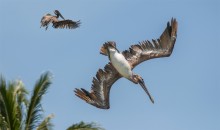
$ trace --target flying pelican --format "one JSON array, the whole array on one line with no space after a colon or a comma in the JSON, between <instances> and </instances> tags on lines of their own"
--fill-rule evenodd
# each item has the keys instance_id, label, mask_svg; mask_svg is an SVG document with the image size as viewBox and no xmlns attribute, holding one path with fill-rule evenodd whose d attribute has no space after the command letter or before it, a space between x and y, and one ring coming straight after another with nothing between
<instances>
[{"instance_id":1,"label":"flying pelican","mask_svg":"<svg viewBox=\"0 0 220 130\"><path fill-rule=\"evenodd\" d=\"M54 28L65 28L74 29L80 26L80 19L79 21L65 20L64 18L58 10L55 10L54 13L56 16L50 15L52 14L47 14L42 17L41 22L41 27L46 27L45 29L47 30L49 24L52 23ZM60 17L64 20L58 20L58 19Z\"/></svg>"},{"instance_id":2,"label":"flying pelican","mask_svg":"<svg viewBox=\"0 0 220 130\"><path fill-rule=\"evenodd\" d=\"M155 58L165 57L169 57L172 53L177 36L177 30L178 24L176 20L172 18L171 23L168 22L166 28L162 34L159 39L150 41L147 40L139 43L140 44L133 45L127 50L126 50L121 53L119 51L116 47L116 43L111 41L104 43L100 50L100 53L109 57L110 62L103 69L99 69L95 77L93 77L92 86L91 91L89 92L83 88L74 90L76 96L77 96L88 103L98 108L105 109L110 109L109 100L109 96L111 87L116 81L122 77L124 77L136 84L140 84L149 97L152 103L155 103L147 88L142 77L132 72L132 69L139 64L147 60Z\"/></svg>"}]
</instances>

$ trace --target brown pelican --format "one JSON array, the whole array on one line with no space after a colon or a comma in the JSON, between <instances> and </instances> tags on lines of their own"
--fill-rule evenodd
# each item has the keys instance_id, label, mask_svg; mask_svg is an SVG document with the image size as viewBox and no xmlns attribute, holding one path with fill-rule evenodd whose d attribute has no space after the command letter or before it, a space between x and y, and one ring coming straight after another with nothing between
<instances>
[{"instance_id":1,"label":"brown pelican","mask_svg":"<svg viewBox=\"0 0 220 130\"><path fill-rule=\"evenodd\" d=\"M150 41L147 40L135 45L132 45L129 49L124 51L120 53L116 46L115 42L112 41L104 43L100 50L100 53L109 57L110 62L103 69L99 69L96 75L93 79L92 87L90 92L82 88L80 89L75 88L75 95L84 100L88 103L96 107L103 109L110 109L109 100L109 96L111 87L116 81L122 77L124 77L136 84L140 84L149 97L152 103L155 103L147 88L142 77L132 72L133 68L144 61L155 58L166 57L170 56L173 50L174 46L177 36L177 30L178 24L176 20L172 18L171 23L168 22L166 28L162 34L159 39Z\"/></svg>"},{"instance_id":2,"label":"brown pelican","mask_svg":"<svg viewBox=\"0 0 220 130\"><path fill-rule=\"evenodd\" d=\"M50 14L46 14L46 15L42 17L41 22L41 27L46 27L45 29L47 30L49 24L52 23L54 28L65 28L74 29L80 26L80 21L65 20L64 18L58 10L55 10L54 13L56 16L54 16ZM64 20L58 20L58 19L60 17Z\"/></svg>"}]
</instances>

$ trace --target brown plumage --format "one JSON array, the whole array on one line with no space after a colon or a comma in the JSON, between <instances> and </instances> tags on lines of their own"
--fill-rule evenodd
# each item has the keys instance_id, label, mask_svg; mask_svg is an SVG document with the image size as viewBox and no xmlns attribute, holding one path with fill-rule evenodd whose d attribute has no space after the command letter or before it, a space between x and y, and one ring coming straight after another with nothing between
<instances>
[{"instance_id":1,"label":"brown plumage","mask_svg":"<svg viewBox=\"0 0 220 130\"><path fill-rule=\"evenodd\" d=\"M167 26L162 34L159 39L150 41L145 41L138 43L140 44L133 45L127 50L123 51L122 53L128 62L132 70L135 66L136 66L144 61L155 58L166 57L170 56L173 50L174 46L177 36L177 32L178 24L176 20L172 18L171 23L167 22ZM111 87L114 83L115 82L123 76L115 69L115 68L110 61L104 68L105 69L99 69L96 75L96 77L93 77L92 86L91 91L89 92L83 88L79 89L75 88L75 95L77 96L88 103L98 108L105 109L109 109L110 107L109 100L109 96ZM143 79L139 76L135 74L133 75L135 79L129 78L128 79L137 84L138 83L142 86L147 93L153 103L155 102L154 101L144 84L144 83ZM101 47L100 52L101 54L110 56L109 55L108 48L111 47L115 48L117 51L115 42L107 42Z\"/></svg>"},{"instance_id":2,"label":"brown plumage","mask_svg":"<svg viewBox=\"0 0 220 130\"><path fill-rule=\"evenodd\" d=\"M171 26L169 22L167 23L167 27L162 34L159 39L154 40L153 38L151 42L147 40L139 43L140 44L133 45L127 50L124 51L123 54L129 62L133 68L137 65L144 61L154 58L167 57L169 57L171 54L173 50L174 46L177 36L177 29L178 25L176 19L172 19L171 22Z\"/></svg>"},{"instance_id":3,"label":"brown plumage","mask_svg":"<svg viewBox=\"0 0 220 130\"><path fill-rule=\"evenodd\" d=\"M47 29L50 23L54 24L52 26L55 28L63 28L74 29L80 26L80 21L76 21L70 20L69 19L65 20L64 18L58 10L55 10L54 12L55 16L54 16L50 14L46 14L46 15L42 17L41 22L41 27L47 27L44 29L48 30ZM64 20L60 20L57 18L61 17Z\"/></svg>"},{"instance_id":4,"label":"brown plumage","mask_svg":"<svg viewBox=\"0 0 220 130\"><path fill-rule=\"evenodd\" d=\"M77 89L76 87L75 92L76 96L77 96L84 100L88 103L93 105L99 108L106 109L108 109L110 105L109 104L109 99L110 89L112 85L116 81L120 78L122 77L115 69L111 64L112 63L108 63L104 68L104 71L103 69L99 69L96 75L96 77L93 77L91 92L89 92L82 88L81 89Z\"/></svg>"}]
</instances>

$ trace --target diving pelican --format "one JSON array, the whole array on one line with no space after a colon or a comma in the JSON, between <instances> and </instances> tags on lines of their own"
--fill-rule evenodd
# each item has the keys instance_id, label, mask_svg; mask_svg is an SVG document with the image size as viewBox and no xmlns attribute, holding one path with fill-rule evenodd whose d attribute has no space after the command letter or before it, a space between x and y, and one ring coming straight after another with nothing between
<instances>
[{"instance_id":1,"label":"diving pelican","mask_svg":"<svg viewBox=\"0 0 220 130\"><path fill-rule=\"evenodd\" d=\"M150 41L147 40L139 43L140 44L133 45L127 50L120 52L116 47L116 43L112 41L107 42L100 48L100 53L109 57L110 62L103 69L99 69L95 77L93 77L92 86L91 91L89 92L83 88L74 90L76 96L77 96L88 103L98 108L105 109L110 109L109 96L111 87L116 81L122 77L124 77L136 84L140 84L149 97L152 103L154 103L154 100L150 94L141 76L138 75L131 71L137 66L137 65L147 60L155 58L165 57L169 57L172 53L177 36L177 32L178 24L176 20L172 18L170 23L169 21L166 28L162 34L159 39Z\"/></svg>"},{"instance_id":2,"label":"diving pelican","mask_svg":"<svg viewBox=\"0 0 220 130\"><path fill-rule=\"evenodd\" d=\"M45 29L47 30L49 24L52 23L54 28L65 28L74 29L80 26L80 19L79 21L65 20L64 18L58 10L55 10L54 12L55 16L51 15L52 14L47 14L42 17L41 22L41 27L46 27ZM58 20L58 19L60 17L64 20Z\"/></svg>"}]
</instances>

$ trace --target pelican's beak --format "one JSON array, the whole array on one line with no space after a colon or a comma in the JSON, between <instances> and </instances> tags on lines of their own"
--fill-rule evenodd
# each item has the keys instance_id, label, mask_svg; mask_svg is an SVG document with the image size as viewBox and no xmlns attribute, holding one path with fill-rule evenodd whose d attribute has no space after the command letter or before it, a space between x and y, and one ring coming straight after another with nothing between
<instances>
[{"instance_id":1,"label":"pelican's beak","mask_svg":"<svg viewBox=\"0 0 220 130\"><path fill-rule=\"evenodd\" d=\"M65 20L63 16L62 17L61 13L59 13L60 17L64 20Z\"/></svg>"},{"instance_id":2,"label":"pelican's beak","mask_svg":"<svg viewBox=\"0 0 220 130\"><path fill-rule=\"evenodd\" d=\"M59 15L62 19L66 20L64 18L58 10L55 10L54 12L59 18Z\"/></svg>"},{"instance_id":3,"label":"pelican's beak","mask_svg":"<svg viewBox=\"0 0 220 130\"><path fill-rule=\"evenodd\" d=\"M154 103L154 100L150 94L146 86L145 85L144 81L142 80L144 79L140 79L139 82L138 82L147 94L149 97L152 103Z\"/></svg>"}]
</instances>

